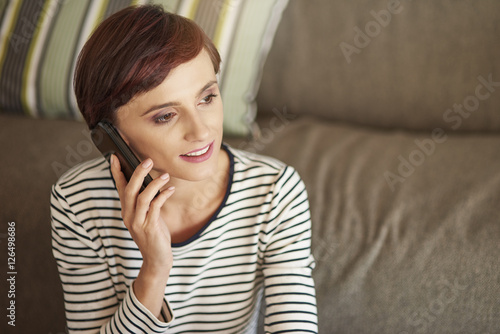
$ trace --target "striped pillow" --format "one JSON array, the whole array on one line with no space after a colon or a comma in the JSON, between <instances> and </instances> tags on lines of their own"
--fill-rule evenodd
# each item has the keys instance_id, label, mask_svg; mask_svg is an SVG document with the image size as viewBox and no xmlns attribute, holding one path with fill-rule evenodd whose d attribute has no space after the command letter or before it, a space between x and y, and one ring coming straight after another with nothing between
<instances>
[{"instance_id":1,"label":"striped pillow","mask_svg":"<svg viewBox=\"0 0 500 334\"><path fill-rule=\"evenodd\" d=\"M197 22L213 40L222 57L220 78L221 92L224 104L224 129L226 134L245 135L249 133L256 113L255 98L258 88L263 64L270 48L275 31L288 0L163 0L147 1L115 0L81 1L53 0L13 0L0 2L1 25L0 30L0 110L4 112L30 115L34 117L82 119L77 106L72 86L72 79L77 55L91 32L100 21L120 9L132 4L159 3L167 10L190 18Z\"/></svg>"}]
</instances>

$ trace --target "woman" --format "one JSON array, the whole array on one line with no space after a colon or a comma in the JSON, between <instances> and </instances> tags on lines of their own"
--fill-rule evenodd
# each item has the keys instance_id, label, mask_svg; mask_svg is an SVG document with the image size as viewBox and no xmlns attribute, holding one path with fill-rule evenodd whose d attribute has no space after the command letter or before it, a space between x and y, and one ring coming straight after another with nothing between
<instances>
[{"instance_id":1,"label":"woman","mask_svg":"<svg viewBox=\"0 0 500 334\"><path fill-rule=\"evenodd\" d=\"M314 284L310 273L315 263L310 252L310 216L306 191L298 174L291 168L273 159L239 151L222 144L222 127L223 111L216 75L219 71L220 57L215 47L199 27L190 20L165 12L159 7L149 5L127 8L111 16L98 27L81 52L75 74L75 91L79 107L91 130L101 120L110 120L142 162L127 183L118 160L114 155L109 162L102 158L83 163L62 176L53 188L51 198L53 249L63 286L68 330L73 333L170 333L203 332L234 333L256 332L260 300L263 290L265 301L265 331L270 332L317 332ZM142 181L149 172L154 180L141 192Z\"/></svg>"}]
</instances>

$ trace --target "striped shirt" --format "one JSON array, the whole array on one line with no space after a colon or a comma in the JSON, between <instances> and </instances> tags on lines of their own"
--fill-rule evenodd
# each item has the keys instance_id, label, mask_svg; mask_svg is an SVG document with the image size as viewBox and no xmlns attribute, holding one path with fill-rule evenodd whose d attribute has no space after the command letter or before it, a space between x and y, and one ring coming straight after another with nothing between
<instances>
[{"instance_id":1,"label":"striped shirt","mask_svg":"<svg viewBox=\"0 0 500 334\"><path fill-rule=\"evenodd\" d=\"M156 317L137 300L131 287L139 272L142 262L141 253L122 221L120 201L106 159L98 158L78 165L63 175L53 187L51 195L52 245L63 288L68 329L70 333L183 333L215 332L220 333L257 333L261 299L265 305L264 326L266 333L317 333L317 321L314 283L311 274L315 262L310 251L311 227L308 199L304 184L295 170L274 159L237 150L223 145L230 158L230 176L224 200L209 222L195 235L185 242L172 245L174 263L166 286L160 319ZM199 198L193 200L193 205L203 200L203 190Z\"/></svg>"}]
</instances>

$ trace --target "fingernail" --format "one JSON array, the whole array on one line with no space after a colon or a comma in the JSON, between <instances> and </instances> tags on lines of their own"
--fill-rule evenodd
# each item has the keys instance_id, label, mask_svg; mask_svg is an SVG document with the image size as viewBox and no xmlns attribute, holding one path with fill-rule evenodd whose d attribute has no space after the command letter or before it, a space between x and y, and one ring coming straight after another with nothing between
<instances>
[{"instance_id":1,"label":"fingernail","mask_svg":"<svg viewBox=\"0 0 500 334\"><path fill-rule=\"evenodd\" d=\"M169 174L167 173L164 174L159 177L164 180L167 180L169 178Z\"/></svg>"},{"instance_id":2,"label":"fingernail","mask_svg":"<svg viewBox=\"0 0 500 334\"><path fill-rule=\"evenodd\" d=\"M175 188L174 186L169 186L171 187L167 188L168 191L172 191L176 189Z\"/></svg>"},{"instance_id":3,"label":"fingernail","mask_svg":"<svg viewBox=\"0 0 500 334\"><path fill-rule=\"evenodd\" d=\"M147 159L142 163L142 167L146 169L150 167L152 163L152 160L148 158L149 159Z\"/></svg>"},{"instance_id":4,"label":"fingernail","mask_svg":"<svg viewBox=\"0 0 500 334\"><path fill-rule=\"evenodd\" d=\"M119 168L119 166L117 162L117 159L115 155L111 155L110 160L111 163L114 167Z\"/></svg>"}]
</instances>

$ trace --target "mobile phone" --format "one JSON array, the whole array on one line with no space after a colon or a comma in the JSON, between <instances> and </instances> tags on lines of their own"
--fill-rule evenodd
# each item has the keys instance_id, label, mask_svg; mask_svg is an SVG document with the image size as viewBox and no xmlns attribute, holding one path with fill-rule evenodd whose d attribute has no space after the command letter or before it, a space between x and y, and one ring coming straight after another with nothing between
<instances>
[{"instance_id":1,"label":"mobile phone","mask_svg":"<svg viewBox=\"0 0 500 334\"><path fill-rule=\"evenodd\" d=\"M117 129L107 120L101 120L91 132L91 138L95 145L103 155L109 162L111 154L114 154L119 160L121 167L121 169L128 183L134 171L140 163L139 159L135 155L120 135ZM152 180L152 177L148 174L145 178L140 190L142 192Z\"/></svg>"}]
</instances>

